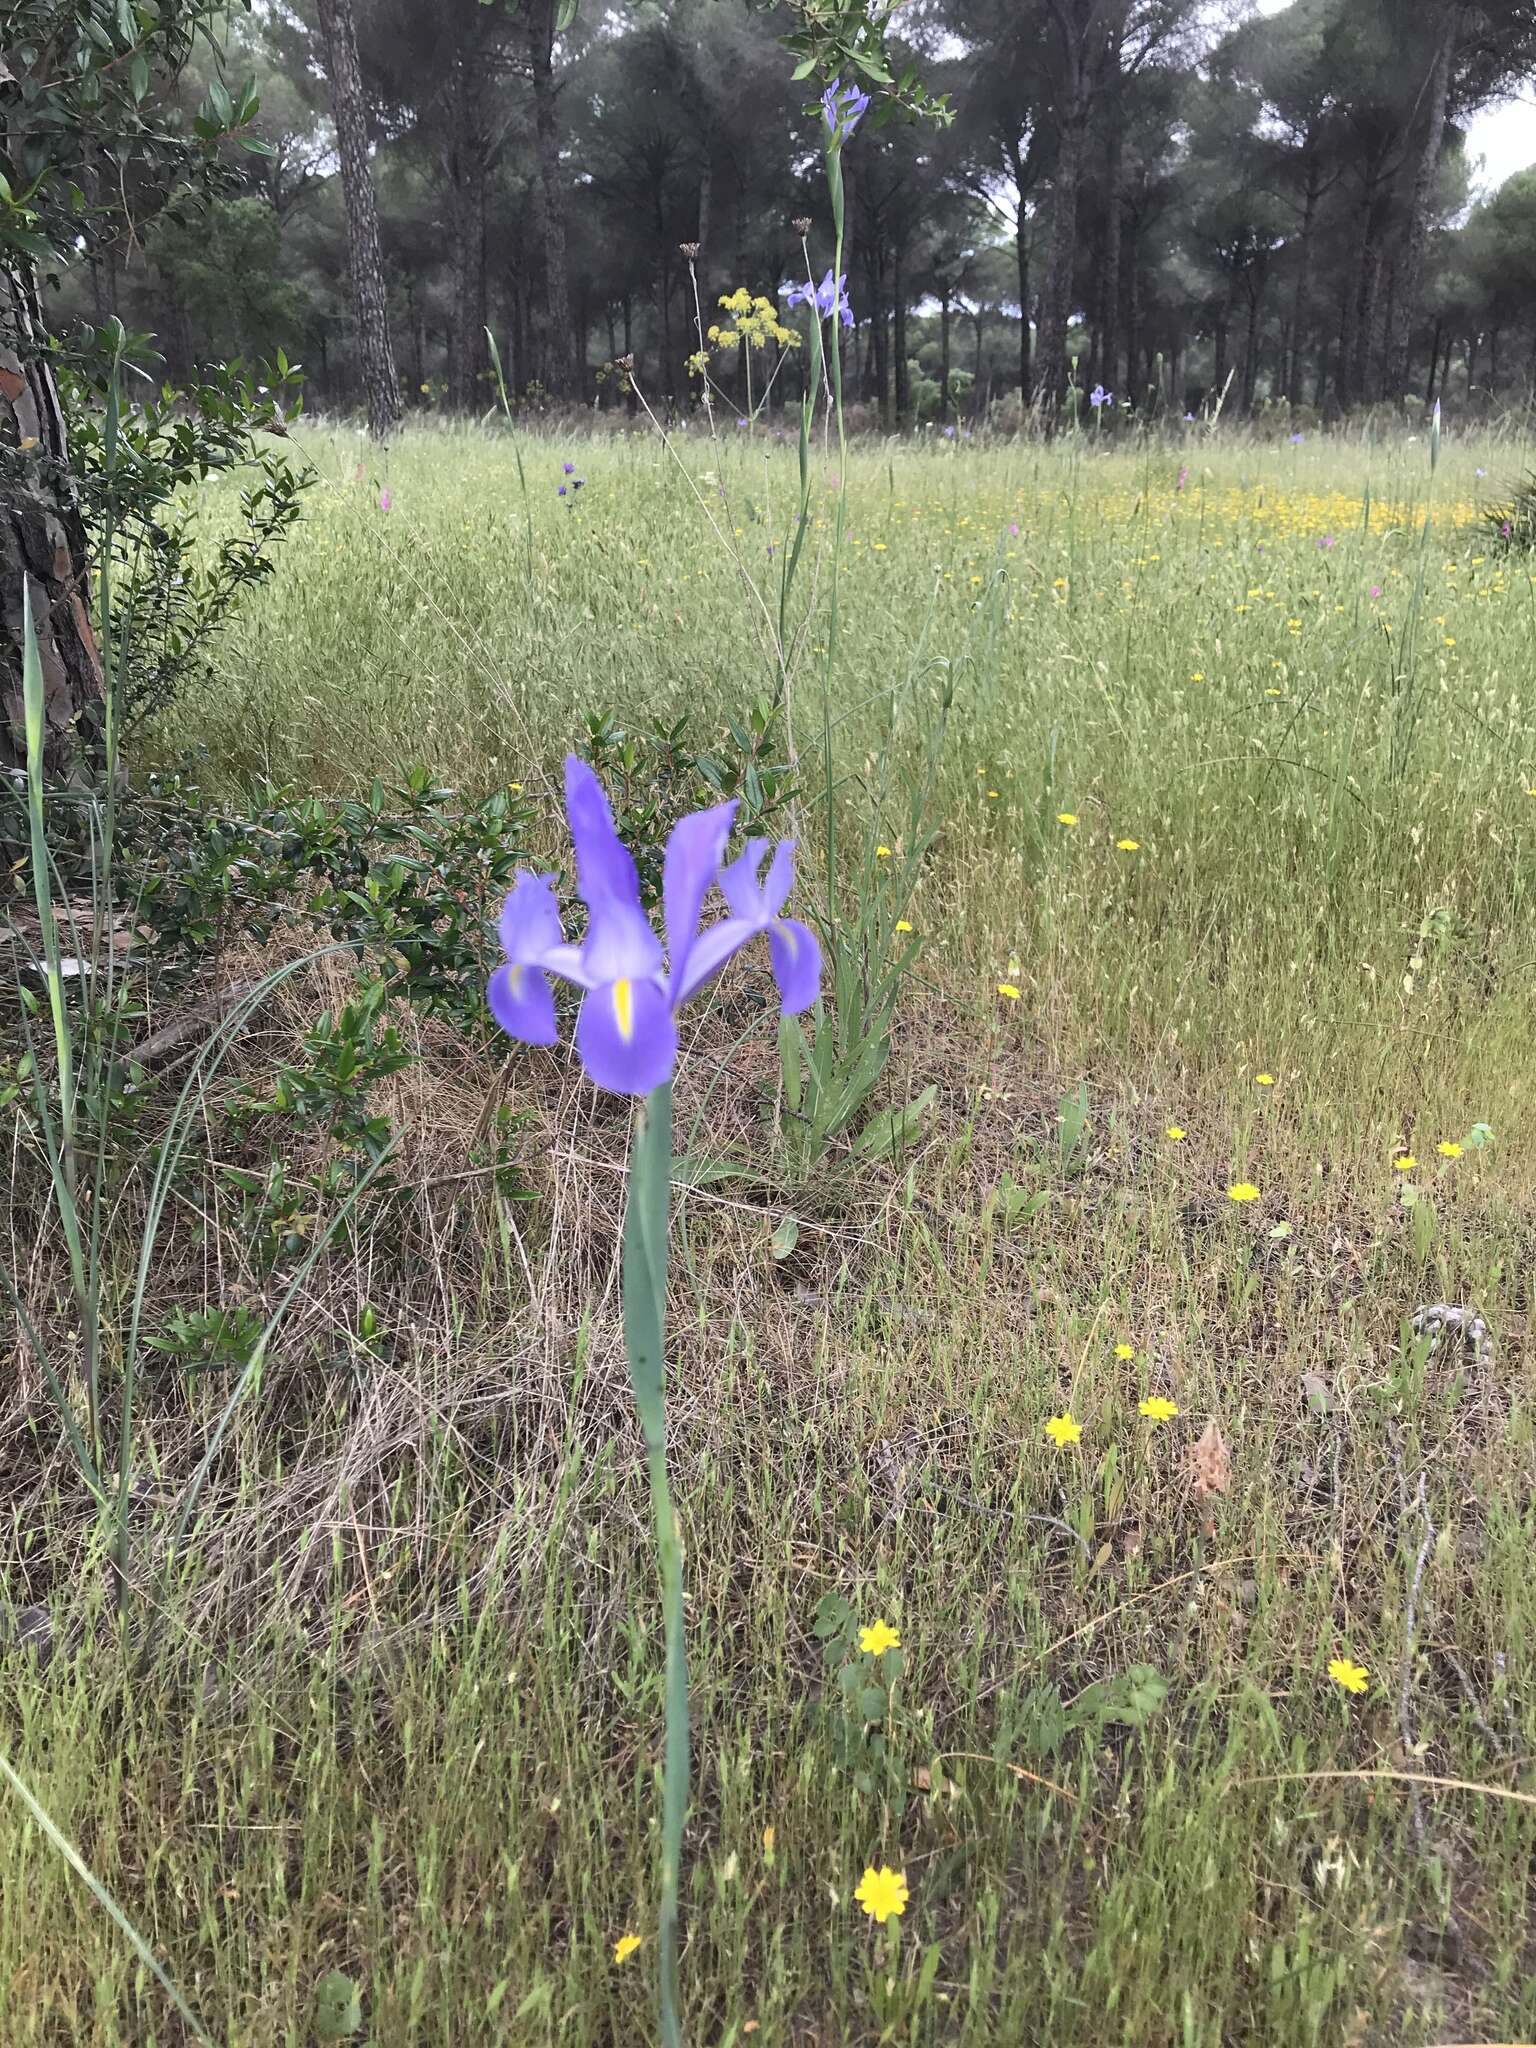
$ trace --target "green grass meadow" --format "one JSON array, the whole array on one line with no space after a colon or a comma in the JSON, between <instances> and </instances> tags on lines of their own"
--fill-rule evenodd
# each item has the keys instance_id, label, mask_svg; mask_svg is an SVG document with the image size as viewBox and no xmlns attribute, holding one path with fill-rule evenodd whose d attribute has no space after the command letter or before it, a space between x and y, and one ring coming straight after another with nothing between
<instances>
[{"instance_id":1,"label":"green grass meadow","mask_svg":"<svg viewBox=\"0 0 1536 2048\"><path fill-rule=\"evenodd\" d=\"M215 677L139 738L139 758L234 793L264 777L335 795L419 761L468 800L513 785L538 860L564 860L559 762L592 713L637 733L685 717L698 744L781 688L802 909L863 926L879 959L907 958L881 1108L934 1092L905 1149L802 1168L786 1153L773 1010L759 963L734 970L685 1023L676 1112L690 1147L731 1163L677 1198L668 1394L692 1656L696 1775L683 1878L687 2039L703 2048L1036 2043L1062 2048L1536 2042L1536 1451L1527 1329L1536 1253L1531 1001L1536 990L1536 563L1502 549L1485 513L1526 464L1517 440L1256 438L867 441L812 453L812 523L772 656L797 487L794 440L726 423L721 437L417 428L385 456L320 423L294 429L320 476L278 570L218 641ZM222 1454L156 1629L128 1651L39 1397L11 1429L7 1580L54 1610L52 1658L5 1648L4 1754L217 2043L628 2048L654 2040L654 1892L662 1718L660 1612L615 1280L627 1106L592 1093L568 1055L462 1041L407 1015L412 1064L384 1086L413 1200L380 1239L349 1232L314 1272ZM0 1842L0 2041L140 2048L197 2039L101 1903L17 1803ZM231 1217L180 1218L157 1287L198 1306L256 1294ZM202 1445L222 1392L195 1378L156 1395L147 1488L168 1497ZM246 1057L280 1058L345 983L333 959L291 980L253 1026ZM1412 1336L1407 1319L1433 1302L1479 1309L1492 1350ZM877 1928L852 1897L865 1866L905 1871L907 1910ZM477 1165L495 1113L507 1112L523 1200ZM901 1630L900 1658L862 1656L854 1630L881 1617ZM355 1981L357 2018L316 2005L329 1972ZM299 916L253 957L298 951Z\"/></svg>"}]
</instances>

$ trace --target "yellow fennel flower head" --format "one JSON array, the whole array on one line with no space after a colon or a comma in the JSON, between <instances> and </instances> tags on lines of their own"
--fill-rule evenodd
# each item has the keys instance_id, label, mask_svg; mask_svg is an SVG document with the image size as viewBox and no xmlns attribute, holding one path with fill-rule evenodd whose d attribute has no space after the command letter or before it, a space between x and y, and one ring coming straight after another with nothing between
<instances>
[{"instance_id":1,"label":"yellow fennel flower head","mask_svg":"<svg viewBox=\"0 0 1536 2048\"><path fill-rule=\"evenodd\" d=\"M1164 1396L1151 1396L1139 1402L1138 1413L1155 1425L1173 1419L1180 1411L1177 1403Z\"/></svg>"},{"instance_id":2,"label":"yellow fennel flower head","mask_svg":"<svg viewBox=\"0 0 1536 2048\"><path fill-rule=\"evenodd\" d=\"M1083 1427L1067 1412L1050 1417L1044 1426L1044 1435L1060 1450L1081 1441Z\"/></svg>"},{"instance_id":3,"label":"yellow fennel flower head","mask_svg":"<svg viewBox=\"0 0 1536 2048\"><path fill-rule=\"evenodd\" d=\"M1065 828L1074 828L1081 822L1078 814L1066 811L1057 813L1057 822Z\"/></svg>"},{"instance_id":4,"label":"yellow fennel flower head","mask_svg":"<svg viewBox=\"0 0 1536 2048\"><path fill-rule=\"evenodd\" d=\"M1436 1148L1438 1155L1448 1159L1456 1159L1463 1155L1463 1146L1457 1141L1441 1141Z\"/></svg>"},{"instance_id":5,"label":"yellow fennel flower head","mask_svg":"<svg viewBox=\"0 0 1536 2048\"><path fill-rule=\"evenodd\" d=\"M859 1651L872 1656L880 1656L887 1650L900 1647L901 1639L899 1629L878 1618L874 1624L860 1628L858 1642Z\"/></svg>"},{"instance_id":6,"label":"yellow fennel flower head","mask_svg":"<svg viewBox=\"0 0 1536 2048\"><path fill-rule=\"evenodd\" d=\"M867 1867L853 1895L866 1914L882 1926L890 1917L900 1917L909 1902L909 1888L904 1874L884 1865L878 1869Z\"/></svg>"},{"instance_id":7,"label":"yellow fennel flower head","mask_svg":"<svg viewBox=\"0 0 1536 2048\"><path fill-rule=\"evenodd\" d=\"M1346 1692L1357 1695L1366 1693L1369 1685L1369 1669L1347 1658L1333 1658L1327 1668L1329 1678Z\"/></svg>"},{"instance_id":8,"label":"yellow fennel flower head","mask_svg":"<svg viewBox=\"0 0 1536 2048\"><path fill-rule=\"evenodd\" d=\"M615 1944L613 1954L614 1965L622 1965L642 1946L642 1937L632 1932L626 1932Z\"/></svg>"},{"instance_id":9,"label":"yellow fennel flower head","mask_svg":"<svg viewBox=\"0 0 1536 2048\"><path fill-rule=\"evenodd\" d=\"M1175 1124L1170 1124L1165 1131L1165 1136L1169 1142L1178 1143L1184 1141L1188 1135L1185 1127Z\"/></svg>"},{"instance_id":10,"label":"yellow fennel flower head","mask_svg":"<svg viewBox=\"0 0 1536 2048\"><path fill-rule=\"evenodd\" d=\"M1416 1157L1410 1153L1403 1153L1393 1158L1392 1164L1395 1171L1404 1172L1413 1170L1418 1164Z\"/></svg>"},{"instance_id":11,"label":"yellow fennel flower head","mask_svg":"<svg viewBox=\"0 0 1536 2048\"><path fill-rule=\"evenodd\" d=\"M1019 988L1014 984L1004 982L997 984L997 992L999 996L1011 1001L1019 1001L1021 992Z\"/></svg>"},{"instance_id":12,"label":"yellow fennel flower head","mask_svg":"<svg viewBox=\"0 0 1536 2048\"><path fill-rule=\"evenodd\" d=\"M1114 1354L1117 1359L1123 1361L1132 1360L1135 1356L1135 1347L1127 1342L1116 1343L1114 1350Z\"/></svg>"},{"instance_id":13,"label":"yellow fennel flower head","mask_svg":"<svg viewBox=\"0 0 1536 2048\"><path fill-rule=\"evenodd\" d=\"M1228 1187L1228 1196L1232 1202L1242 1204L1250 1203L1260 1199L1260 1189L1250 1182L1237 1182Z\"/></svg>"}]
</instances>

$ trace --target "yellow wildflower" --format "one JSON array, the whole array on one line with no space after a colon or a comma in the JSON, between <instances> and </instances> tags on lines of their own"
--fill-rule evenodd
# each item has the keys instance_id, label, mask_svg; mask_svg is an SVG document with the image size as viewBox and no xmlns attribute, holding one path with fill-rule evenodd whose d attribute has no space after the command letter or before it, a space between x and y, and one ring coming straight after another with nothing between
<instances>
[{"instance_id":1,"label":"yellow wildflower","mask_svg":"<svg viewBox=\"0 0 1536 2048\"><path fill-rule=\"evenodd\" d=\"M1260 1198L1260 1190L1253 1183L1239 1182L1229 1186L1228 1191L1229 1199L1236 1203L1250 1203Z\"/></svg>"},{"instance_id":2,"label":"yellow wildflower","mask_svg":"<svg viewBox=\"0 0 1536 2048\"><path fill-rule=\"evenodd\" d=\"M882 844L878 844L875 850L876 857L882 859L891 857L892 850L888 845Z\"/></svg>"},{"instance_id":3,"label":"yellow wildflower","mask_svg":"<svg viewBox=\"0 0 1536 2048\"><path fill-rule=\"evenodd\" d=\"M1174 1418L1180 1412L1177 1403L1163 1396L1152 1396L1140 1401L1137 1412L1155 1425Z\"/></svg>"},{"instance_id":4,"label":"yellow wildflower","mask_svg":"<svg viewBox=\"0 0 1536 2048\"><path fill-rule=\"evenodd\" d=\"M1410 1153L1404 1153L1395 1157L1392 1162L1393 1168L1398 1171L1405 1172L1413 1170L1418 1164L1416 1157Z\"/></svg>"},{"instance_id":5,"label":"yellow wildflower","mask_svg":"<svg viewBox=\"0 0 1536 2048\"><path fill-rule=\"evenodd\" d=\"M1020 991L1018 987L1009 983L998 983L997 988L997 993L1008 1000L1015 1001L1020 1000Z\"/></svg>"},{"instance_id":6,"label":"yellow wildflower","mask_svg":"<svg viewBox=\"0 0 1536 2048\"><path fill-rule=\"evenodd\" d=\"M1255 1082L1258 1086L1267 1088L1275 1086L1275 1078L1271 1073L1261 1072L1255 1075Z\"/></svg>"},{"instance_id":7,"label":"yellow wildflower","mask_svg":"<svg viewBox=\"0 0 1536 2048\"><path fill-rule=\"evenodd\" d=\"M1135 1357L1135 1346L1125 1342L1120 1342L1114 1348L1114 1354L1117 1359L1123 1361L1129 1361Z\"/></svg>"},{"instance_id":8,"label":"yellow wildflower","mask_svg":"<svg viewBox=\"0 0 1536 2048\"><path fill-rule=\"evenodd\" d=\"M903 933L911 933L915 927L908 921L903 919L896 921L894 928L896 932Z\"/></svg>"},{"instance_id":9,"label":"yellow wildflower","mask_svg":"<svg viewBox=\"0 0 1536 2048\"><path fill-rule=\"evenodd\" d=\"M1186 1128L1172 1123L1166 1128L1165 1135L1168 1140L1175 1143L1182 1142L1187 1136Z\"/></svg>"},{"instance_id":10,"label":"yellow wildflower","mask_svg":"<svg viewBox=\"0 0 1536 2048\"><path fill-rule=\"evenodd\" d=\"M1064 811L1057 814L1057 822L1063 826L1069 828L1076 827L1080 821L1079 814Z\"/></svg>"},{"instance_id":11,"label":"yellow wildflower","mask_svg":"<svg viewBox=\"0 0 1536 2048\"><path fill-rule=\"evenodd\" d=\"M1117 850L1124 852L1133 852L1140 849L1140 842L1133 838L1125 837L1116 842Z\"/></svg>"},{"instance_id":12,"label":"yellow wildflower","mask_svg":"<svg viewBox=\"0 0 1536 2048\"><path fill-rule=\"evenodd\" d=\"M1328 1676L1345 1691L1357 1695L1368 1691L1369 1670L1347 1658L1333 1658L1328 1665Z\"/></svg>"},{"instance_id":13,"label":"yellow wildflower","mask_svg":"<svg viewBox=\"0 0 1536 2048\"><path fill-rule=\"evenodd\" d=\"M1463 1148L1459 1142L1446 1140L1437 1144L1436 1150L1439 1155L1448 1159L1454 1159L1462 1156Z\"/></svg>"},{"instance_id":14,"label":"yellow wildflower","mask_svg":"<svg viewBox=\"0 0 1536 2048\"><path fill-rule=\"evenodd\" d=\"M886 1650L899 1647L901 1639L899 1629L891 1626L881 1618L874 1623L859 1630L858 1645L861 1652L873 1656L882 1655Z\"/></svg>"},{"instance_id":15,"label":"yellow wildflower","mask_svg":"<svg viewBox=\"0 0 1536 2048\"><path fill-rule=\"evenodd\" d=\"M615 1965L621 1965L630 1958L642 1945L642 1937L632 1932L626 1932L615 1944L613 1958Z\"/></svg>"},{"instance_id":16,"label":"yellow wildflower","mask_svg":"<svg viewBox=\"0 0 1536 2048\"><path fill-rule=\"evenodd\" d=\"M883 1865L879 1870L867 1866L854 1895L866 1914L882 1925L891 1917L900 1917L909 1902L909 1888L904 1874Z\"/></svg>"},{"instance_id":17,"label":"yellow wildflower","mask_svg":"<svg viewBox=\"0 0 1536 2048\"><path fill-rule=\"evenodd\" d=\"M1068 1412L1051 1417L1044 1426L1044 1434L1060 1450L1081 1440L1082 1426Z\"/></svg>"}]
</instances>

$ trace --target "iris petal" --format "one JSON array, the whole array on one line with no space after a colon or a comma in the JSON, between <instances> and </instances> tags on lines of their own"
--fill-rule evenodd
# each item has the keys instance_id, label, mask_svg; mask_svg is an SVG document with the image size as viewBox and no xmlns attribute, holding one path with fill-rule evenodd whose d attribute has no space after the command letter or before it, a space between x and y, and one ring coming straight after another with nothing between
<instances>
[{"instance_id":1,"label":"iris petal","mask_svg":"<svg viewBox=\"0 0 1536 2048\"><path fill-rule=\"evenodd\" d=\"M635 862L619 837L601 783L589 765L572 754L566 762L566 804L576 859L578 886L590 916L581 950L583 973L589 987L623 978L638 979L655 974L662 960L661 948L641 905Z\"/></svg>"},{"instance_id":2,"label":"iris petal","mask_svg":"<svg viewBox=\"0 0 1536 2048\"><path fill-rule=\"evenodd\" d=\"M731 957L754 938L762 927L757 919L732 916L721 920L700 934L689 950L685 973L681 981L674 979L671 992L673 1007L680 1007L723 967Z\"/></svg>"},{"instance_id":3,"label":"iris petal","mask_svg":"<svg viewBox=\"0 0 1536 2048\"><path fill-rule=\"evenodd\" d=\"M777 920L767 928L773 972L779 988L783 1012L791 1015L806 1008L815 1000L819 990L821 959L819 943L814 933L800 919Z\"/></svg>"},{"instance_id":4,"label":"iris petal","mask_svg":"<svg viewBox=\"0 0 1536 2048\"><path fill-rule=\"evenodd\" d=\"M671 984L674 994L684 984L690 951L697 938L699 920L706 895L716 879L737 806L733 800L680 819L668 838L664 862L663 895Z\"/></svg>"},{"instance_id":5,"label":"iris petal","mask_svg":"<svg viewBox=\"0 0 1536 2048\"><path fill-rule=\"evenodd\" d=\"M677 1035L667 994L658 979L617 977L612 981L593 988L584 1000L576 1028L576 1046L589 1079L612 1092L644 1095L670 1078L676 1059Z\"/></svg>"},{"instance_id":6,"label":"iris petal","mask_svg":"<svg viewBox=\"0 0 1536 2048\"><path fill-rule=\"evenodd\" d=\"M545 975L539 968L525 964L513 963L498 968L492 976L488 990L489 1005L497 1022L510 1036L530 1045L549 1045L557 1042L557 1031L554 999Z\"/></svg>"}]
</instances>

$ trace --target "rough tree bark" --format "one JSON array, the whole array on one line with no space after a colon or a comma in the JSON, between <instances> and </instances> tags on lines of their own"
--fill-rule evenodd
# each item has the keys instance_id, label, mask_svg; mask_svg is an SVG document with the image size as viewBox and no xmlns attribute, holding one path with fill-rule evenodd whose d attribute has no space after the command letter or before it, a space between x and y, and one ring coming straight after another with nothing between
<instances>
[{"instance_id":1,"label":"rough tree bark","mask_svg":"<svg viewBox=\"0 0 1536 2048\"><path fill-rule=\"evenodd\" d=\"M1395 399L1408 391L1413 323L1418 310L1419 290L1430 225L1430 216L1442 151L1453 60L1463 12L1458 0L1442 6L1433 60L1425 93L1424 136L1416 168L1404 243L1398 266L1397 285L1386 353L1385 386L1387 396Z\"/></svg>"},{"instance_id":2,"label":"rough tree bark","mask_svg":"<svg viewBox=\"0 0 1536 2048\"><path fill-rule=\"evenodd\" d=\"M482 363L485 307L484 222L487 140L485 132L483 54L468 46L458 52L452 83L452 118L448 165L453 311L449 366L450 403L460 411L473 409L479 402L478 373Z\"/></svg>"},{"instance_id":3,"label":"rough tree bark","mask_svg":"<svg viewBox=\"0 0 1536 2048\"><path fill-rule=\"evenodd\" d=\"M1066 344L1070 319L1076 243L1077 200L1086 142L1087 104L1079 85L1073 87L1063 110L1053 182L1050 235L1044 286L1041 297L1036 357L1038 388L1048 419L1052 419L1065 397L1068 375Z\"/></svg>"},{"instance_id":4,"label":"rough tree bark","mask_svg":"<svg viewBox=\"0 0 1536 2048\"><path fill-rule=\"evenodd\" d=\"M1103 309L1101 351L1101 381L1110 391L1131 395L1120 377L1119 358L1120 324L1120 278L1124 171L1121 48L1119 33L1114 34L1107 60L1109 84L1104 158L1105 238L1101 288ZM1127 384L1133 365L1127 362Z\"/></svg>"},{"instance_id":5,"label":"rough tree bark","mask_svg":"<svg viewBox=\"0 0 1536 2048\"><path fill-rule=\"evenodd\" d=\"M1287 399L1292 408L1302 403L1303 338L1308 329L1311 280L1316 220L1321 191L1321 161L1309 135L1307 139L1307 169L1302 221L1297 243L1297 264L1292 305L1292 343L1287 379Z\"/></svg>"},{"instance_id":6,"label":"rough tree bark","mask_svg":"<svg viewBox=\"0 0 1536 2048\"><path fill-rule=\"evenodd\" d=\"M316 0L325 47L331 107L337 138L359 354L371 437L386 440L400 421L402 408L398 373L389 333L387 303L352 0Z\"/></svg>"},{"instance_id":7,"label":"rough tree bark","mask_svg":"<svg viewBox=\"0 0 1536 2048\"><path fill-rule=\"evenodd\" d=\"M544 381L552 394L563 397L575 396L576 362L571 315L565 227L565 184L560 161L560 132L553 59L557 14L556 0L528 0L527 35L534 110L538 174L533 193L536 231L542 250L544 275L543 322Z\"/></svg>"},{"instance_id":8,"label":"rough tree bark","mask_svg":"<svg viewBox=\"0 0 1536 2048\"><path fill-rule=\"evenodd\" d=\"M23 592L29 590L42 670L45 705L45 769L57 782L86 781L101 726L104 698L102 665L90 618L90 593L84 528L68 458L66 430L40 322L34 281L29 274L0 269L0 774L18 769L26 760L22 698Z\"/></svg>"}]
</instances>

